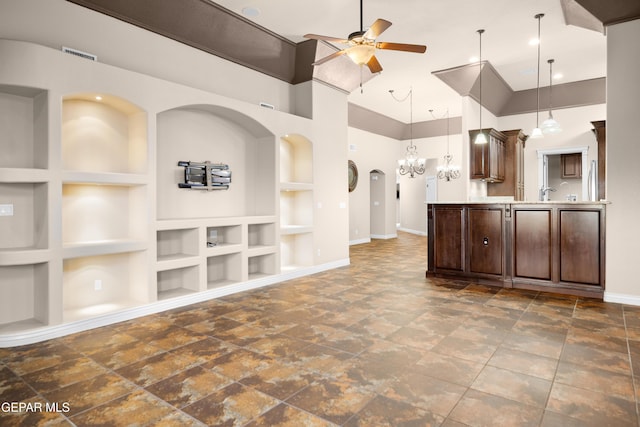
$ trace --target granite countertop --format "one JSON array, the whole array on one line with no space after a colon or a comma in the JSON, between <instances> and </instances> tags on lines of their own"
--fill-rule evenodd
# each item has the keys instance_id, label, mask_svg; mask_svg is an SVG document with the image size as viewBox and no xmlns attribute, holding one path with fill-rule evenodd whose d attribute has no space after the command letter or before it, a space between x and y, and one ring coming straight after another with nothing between
<instances>
[{"instance_id":1,"label":"granite countertop","mask_svg":"<svg viewBox=\"0 0 640 427\"><path fill-rule=\"evenodd\" d=\"M541 205L549 204L551 205L556 204L560 204L567 205L565 204L586 205L599 205L610 204L611 202L605 200L597 201L574 201L576 202L568 201L522 201L506 200L502 199L496 200L487 199L487 200L459 201L439 201L425 202L425 204L520 204L543 204Z\"/></svg>"}]
</instances>

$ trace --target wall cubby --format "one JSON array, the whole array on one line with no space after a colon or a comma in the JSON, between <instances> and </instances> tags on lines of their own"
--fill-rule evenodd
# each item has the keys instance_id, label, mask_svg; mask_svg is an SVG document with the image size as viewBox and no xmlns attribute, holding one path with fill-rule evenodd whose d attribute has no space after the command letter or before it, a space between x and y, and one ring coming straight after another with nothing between
<instances>
[{"instance_id":1,"label":"wall cubby","mask_svg":"<svg viewBox=\"0 0 640 427\"><path fill-rule=\"evenodd\" d=\"M0 158L0 169L48 169L48 92L44 89L7 85L0 85L0 128L2 132L0 139L0 150L2 154Z\"/></svg>"},{"instance_id":2,"label":"wall cubby","mask_svg":"<svg viewBox=\"0 0 640 427\"><path fill-rule=\"evenodd\" d=\"M248 279L251 280L259 279L271 275L276 274L276 257L274 253L262 255L252 256L248 257Z\"/></svg>"},{"instance_id":3,"label":"wall cubby","mask_svg":"<svg viewBox=\"0 0 640 427\"><path fill-rule=\"evenodd\" d=\"M32 264L7 266L0 266L0 332L8 332L19 331L48 324L48 311L47 306L48 296L49 268L48 263L36 263Z\"/></svg>"},{"instance_id":4,"label":"wall cubby","mask_svg":"<svg viewBox=\"0 0 640 427\"><path fill-rule=\"evenodd\" d=\"M313 147L309 140L300 135L290 135L280 140L280 262L283 270L293 270L306 266L313 265L313 221L314 200L313 185Z\"/></svg>"},{"instance_id":5,"label":"wall cubby","mask_svg":"<svg viewBox=\"0 0 640 427\"><path fill-rule=\"evenodd\" d=\"M84 319L132 307L149 302L148 294L147 265L147 251L81 257L63 260L63 318L65 322Z\"/></svg>"},{"instance_id":6,"label":"wall cubby","mask_svg":"<svg viewBox=\"0 0 640 427\"><path fill-rule=\"evenodd\" d=\"M199 265L190 266L162 271L157 272L157 296L158 300L162 300L186 295L200 291L200 269Z\"/></svg>"},{"instance_id":7,"label":"wall cubby","mask_svg":"<svg viewBox=\"0 0 640 427\"><path fill-rule=\"evenodd\" d=\"M231 253L223 255L213 256L207 258L207 288L212 289L236 283L242 282L242 253Z\"/></svg>"},{"instance_id":8,"label":"wall cubby","mask_svg":"<svg viewBox=\"0 0 640 427\"><path fill-rule=\"evenodd\" d=\"M187 229L167 230L161 230L157 231L157 259L159 263L198 256L199 252L199 228L185 228Z\"/></svg>"},{"instance_id":9,"label":"wall cubby","mask_svg":"<svg viewBox=\"0 0 640 427\"><path fill-rule=\"evenodd\" d=\"M229 226L211 226L206 228L206 242L207 248L223 248L229 246L241 245L242 241L242 229L241 225L231 225Z\"/></svg>"}]
</instances>

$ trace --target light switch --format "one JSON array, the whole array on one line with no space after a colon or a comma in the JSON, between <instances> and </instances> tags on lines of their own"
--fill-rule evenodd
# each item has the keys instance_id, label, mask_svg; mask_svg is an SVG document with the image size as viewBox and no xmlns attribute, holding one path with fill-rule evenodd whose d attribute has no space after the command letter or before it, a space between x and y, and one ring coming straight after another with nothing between
<instances>
[{"instance_id":1,"label":"light switch","mask_svg":"<svg viewBox=\"0 0 640 427\"><path fill-rule=\"evenodd\" d=\"M14 214L14 205L12 204L0 204L0 216L13 216Z\"/></svg>"}]
</instances>

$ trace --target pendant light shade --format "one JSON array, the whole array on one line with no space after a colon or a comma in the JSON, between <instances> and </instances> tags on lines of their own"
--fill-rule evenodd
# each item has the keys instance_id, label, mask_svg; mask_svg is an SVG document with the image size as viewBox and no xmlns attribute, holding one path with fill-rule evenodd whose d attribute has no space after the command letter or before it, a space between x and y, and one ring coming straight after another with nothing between
<instances>
[{"instance_id":1,"label":"pendant light shade","mask_svg":"<svg viewBox=\"0 0 640 427\"><path fill-rule=\"evenodd\" d=\"M530 138L542 138L544 135L542 131L539 126L539 119L540 95L539 97L540 89L540 48L541 42L540 31L540 27L541 19L545 14L538 14L534 16L538 21L538 32L537 55L537 78L536 95L537 99L536 116L536 126L531 133Z\"/></svg>"},{"instance_id":2,"label":"pendant light shade","mask_svg":"<svg viewBox=\"0 0 640 427\"><path fill-rule=\"evenodd\" d=\"M549 64L549 115L547 119L543 121L542 126L542 132L545 134L554 134L559 133L563 130L560 125L554 118L552 112L552 81L553 77L552 66L554 62L554 59L550 59L547 61Z\"/></svg>"},{"instance_id":3,"label":"pendant light shade","mask_svg":"<svg viewBox=\"0 0 640 427\"><path fill-rule=\"evenodd\" d=\"M482 131L482 35L485 31L484 29L480 29L476 31L479 35L479 91L479 125L480 131L476 136L474 140L474 144L487 144L488 142L486 136Z\"/></svg>"}]
</instances>

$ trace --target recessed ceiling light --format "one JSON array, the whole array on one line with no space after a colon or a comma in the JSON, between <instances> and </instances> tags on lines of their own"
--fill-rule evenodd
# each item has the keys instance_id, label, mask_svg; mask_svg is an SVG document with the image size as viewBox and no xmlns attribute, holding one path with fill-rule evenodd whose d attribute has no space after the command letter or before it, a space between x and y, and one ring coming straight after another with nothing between
<instances>
[{"instance_id":1,"label":"recessed ceiling light","mask_svg":"<svg viewBox=\"0 0 640 427\"><path fill-rule=\"evenodd\" d=\"M554 79L561 79L563 78L563 74L561 73L555 73L553 76Z\"/></svg>"},{"instance_id":2,"label":"recessed ceiling light","mask_svg":"<svg viewBox=\"0 0 640 427\"><path fill-rule=\"evenodd\" d=\"M469 63L475 63L479 61L479 58L476 56L471 56L469 59Z\"/></svg>"},{"instance_id":3,"label":"recessed ceiling light","mask_svg":"<svg viewBox=\"0 0 640 427\"><path fill-rule=\"evenodd\" d=\"M529 45L532 46L537 46L540 42L541 41L537 38L532 38L531 40L530 38Z\"/></svg>"},{"instance_id":4,"label":"recessed ceiling light","mask_svg":"<svg viewBox=\"0 0 640 427\"><path fill-rule=\"evenodd\" d=\"M242 9L242 13L244 16L251 17L256 17L260 15L260 11L257 7L247 6Z\"/></svg>"}]
</instances>

